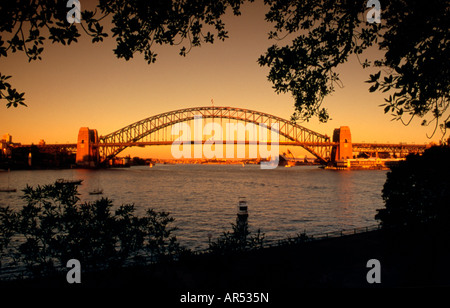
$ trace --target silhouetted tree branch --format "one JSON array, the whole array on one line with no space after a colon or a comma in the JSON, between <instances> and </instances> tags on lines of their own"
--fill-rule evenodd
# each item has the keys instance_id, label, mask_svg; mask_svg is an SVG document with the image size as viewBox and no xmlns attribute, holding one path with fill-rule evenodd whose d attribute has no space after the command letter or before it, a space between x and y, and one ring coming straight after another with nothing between
<instances>
[{"instance_id":1,"label":"silhouetted tree branch","mask_svg":"<svg viewBox=\"0 0 450 308\"><path fill-rule=\"evenodd\" d=\"M114 52L118 58L131 59L136 52L142 53L147 63L154 63L157 55L153 50L154 45L180 45L186 42L180 49L180 55L184 56L194 47L201 46L202 43L213 43L215 39L224 40L228 37L222 17L230 7L234 15L240 15L240 7L244 0L188 1L178 0L174 1L160 0L151 1L143 0L122 1L116 0L99 0L95 10L82 10L80 28L76 23L71 24L65 19L68 11L66 0L31 1L17 0L0 1L0 59L16 52L24 52L30 61L41 59L45 39L64 45L69 45L80 37L80 29L91 37L93 43L100 42L108 36L102 24L108 15L112 23L111 34L116 40L117 45ZM24 93L20 93L7 82L11 76L0 75L0 99L5 99L7 107L25 105Z\"/></svg>"},{"instance_id":2,"label":"silhouetted tree branch","mask_svg":"<svg viewBox=\"0 0 450 308\"><path fill-rule=\"evenodd\" d=\"M305 121L317 115L320 121L326 122L329 117L327 110L321 107L324 97L334 91L333 83L340 78L334 71L339 65L347 61L351 53L359 57L370 46L378 46L383 53L383 58L371 62L367 60L362 63L363 67L373 66L383 68L377 74L371 75L367 82L372 84L369 92L380 91L390 94L383 105L385 113L391 112L394 120L401 120L404 115L421 117L430 116L432 120L424 120L423 125L436 121L436 126L442 130L443 135L450 126L448 109L450 88L449 49L450 33L449 29L450 9L448 1L442 0L422 1L418 0L410 1L397 0L391 1L381 1L381 24L370 24L366 22L366 1L332 1L312 0L308 1L274 0L264 1L270 8L265 19L274 24L275 31L270 33L270 37L277 37L282 33L289 34L294 37L289 45L282 47L274 45L258 60L261 65L270 67L269 79L277 92L290 92L295 100L296 113L293 117Z\"/></svg>"},{"instance_id":3,"label":"silhouetted tree branch","mask_svg":"<svg viewBox=\"0 0 450 308\"><path fill-rule=\"evenodd\" d=\"M403 121L403 117L410 119L416 117L424 118L423 125L435 124L433 134L439 128L444 135L450 126L449 117L450 69L449 32L450 8L447 0L413 1L398 0L381 1L381 23L368 23L366 19L367 1L279 0L264 0L268 10L265 20L273 24L273 30L269 32L268 38L277 40L258 60L259 65L270 67L268 79L272 82L277 93L291 93L294 99L295 111L292 119L307 121L314 117L325 123L330 117L327 110L323 105L325 97L335 91L335 85L342 85L336 69L355 55L363 67L380 67L379 72L369 76L370 92L380 91L386 93L385 103L381 105L386 113L390 112L394 120L400 120L407 125L411 121ZM222 18L230 8L234 15L240 15L241 5L252 0L221 0L211 1L157 0L153 1L139 0L126 1L112 0L99 0L95 10L83 10L81 27L66 21L66 1L19 1L0 2L0 58L15 52L24 52L30 61L40 59L43 51L43 42L49 38L53 43L70 44L80 36L80 28L91 37L93 43L102 41L107 35L103 25L106 20L112 23L111 32L117 43L114 52L118 58L131 59L137 52L143 54L146 61L152 64L156 59L157 55L154 49L156 45L180 45L180 55L184 56L194 47L220 40L225 40L228 35ZM0 99L6 99L8 107L24 105L24 94L17 91L6 81L10 76L0 75ZM383 56L375 61L361 61L360 57L370 46L378 46ZM290 40L285 46L280 46L281 41Z\"/></svg>"}]
</instances>

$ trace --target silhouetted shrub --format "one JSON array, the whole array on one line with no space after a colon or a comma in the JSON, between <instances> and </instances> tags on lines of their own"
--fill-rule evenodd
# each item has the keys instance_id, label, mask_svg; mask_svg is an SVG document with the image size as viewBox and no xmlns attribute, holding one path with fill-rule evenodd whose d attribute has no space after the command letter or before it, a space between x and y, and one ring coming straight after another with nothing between
<instances>
[{"instance_id":1,"label":"silhouetted shrub","mask_svg":"<svg viewBox=\"0 0 450 308\"><path fill-rule=\"evenodd\" d=\"M235 252L252 250L262 248L264 239L264 234L261 233L260 229L257 230L256 234L252 235L248 228L248 224L246 221L244 225L232 224L232 232L228 231L223 233L216 241L209 244L209 249L211 253L225 254Z\"/></svg>"},{"instance_id":2,"label":"silhouetted shrub","mask_svg":"<svg viewBox=\"0 0 450 308\"><path fill-rule=\"evenodd\" d=\"M140 264L165 260L173 260L182 250L172 232L177 229L169 226L174 220L167 212L157 212L149 208L142 217L135 216L135 205L122 205L112 212L113 202L105 197L93 202L80 203L76 185L47 185L34 188L26 187L23 198L27 203L18 213L8 208L0 208L0 251L3 257L10 257L17 266L23 266L34 276L46 275L56 271L59 267L64 266L69 259L76 259L80 261L84 270L98 270L118 267L128 264ZM17 240L11 242L12 237Z\"/></svg>"},{"instance_id":3,"label":"silhouetted shrub","mask_svg":"<svg viewBox=\"0 0 450 308\"><path fill-rule=\"evenodd\" d=\"M306 231L298 234L294 237L288 237L287 239L281 240L277 244L281 246L286 245L286 246L299 244L307 242L313 239L306 234Z\"/></svg>"},{"instance_id":4,"label":"silhouetted shrub","mask_svg":"<svg viewBox=\"0 0 450 308\"><path fill-rule=\"evenodd\" d=\"M381 221L382 227L403 227L418 228L429 227L442 229L450 227L450 147L446 146L436 146L428 149L421 155L409 155L406 160L402 162L397 166L392 167L390 172L387 175L387 179L384 185L382 193L385 204L385 209L381 209L375 218Z\"/></svg>"},{"instance_id":5,"label":"silhouetted shrub","mask_svg":"<svg viewBox=\"0 0 450 308\"><path fill-rule=\"evenodd\" d=\"M0 268L2 265L2 261L7 253L8 255L7 249L9 245L17 227L17 221L16 214L8 207L0 207Z\"/></svg>"}]
</instances>

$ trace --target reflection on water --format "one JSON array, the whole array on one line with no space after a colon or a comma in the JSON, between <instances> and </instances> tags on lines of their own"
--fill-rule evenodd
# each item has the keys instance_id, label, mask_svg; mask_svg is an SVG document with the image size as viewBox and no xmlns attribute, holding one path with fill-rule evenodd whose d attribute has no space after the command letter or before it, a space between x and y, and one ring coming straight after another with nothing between
<instances>
[{"instance_id":1,"label":"reflection on water","mask_svg":"<svg viewBox=\"0 0 450 308\"><path fill-rule=\"evenodd\" d=\"M278 168L271 170L263 170L254 164L243 167L239 165L157 165L152 168L142 166L129 168L100 170L85 170L81 169L65 170L11 171L9 178L10 186L17 188L17 193L0 193L0 204L18 208L25 204L20 198L22 194L20 190L27 185L34 186L53 183L59 178L84 180L79 189L81 201L88 201L103 197L107 197L113 200L116 206L128 203L134 203L137 209L137 214L141 214L148 208L170 212L175 219L178 229L177 236L182 245L194 249L207 247L209 232L214 238L230 228L235 221L239 196L246 197L249 207L249 222L251 231L260 228L268 239L279 239L294 236L301 232L316 233L359 227L375 224L374 216L377 209L383 207L381 192L386 176L386 171L373 170L367 171L337 171L320 169L315 166L301 166L290 168ZM8 182L8 172L0 172L0 186L6 186ZM90 195L89 191L98 188L103 189L103 195Z\"/></svg>"}]
</instances>

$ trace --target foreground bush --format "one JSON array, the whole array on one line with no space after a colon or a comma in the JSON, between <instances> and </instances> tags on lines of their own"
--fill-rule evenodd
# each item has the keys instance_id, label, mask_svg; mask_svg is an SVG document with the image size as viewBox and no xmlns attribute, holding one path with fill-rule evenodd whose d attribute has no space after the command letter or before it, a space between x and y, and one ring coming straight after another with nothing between
<instances>
[{"instance_id":1,"label":"foreground bush","mask_svg":"<svg viewBox=\"0 0 450 308\"><path fill-rule=\"evenodd\" d=\"M409 155L406 160L394 167L387 175L387 179L384 185L382 193L385 204L385 209L381 209L375 218L380 220L383 227L405 227L417 229L430 228L442 230L450 228L450 147L446 146L436 146L426 150L422 155Z\"/></svg>"},{"instance_id":2,"label":"foreground bush","mask_svg":"<svg viewBox=\"0 0 450 308\"><path fill-rule=\"evenodd\" d=\"M263 244L265 236L261 232L259 228L256 233L257 234L252 234L248 229L248 222L246 222L241 225L237 222L236 224L231 224L232 228L231 232L229 231L225 232L215 241L209 243L209 251L215 254L227 254L236 252L240 252L252 250L259 249L263 248Z\"/></svg>"},{"instance_id":3,"label":"foreground bush","mask_svg":"<svg viewBox=\"0 0 450 308\"><path fill-rule=\"evenodd\" d=\"M112 211L113 204L111 200L103 198L93 202L81 203L77 193L77 186L71 185L47 185L24 189L24 198L26 205L19 211L14 211L7 207L0 207L0 251L2 260L12 260L15 265L25 267L28 272L34 276L44 275L57 271L59 267L64 266L69 259L78 259L85 270L98 270L118 267L128 264L139 264L167 260L173 260L182 250L172 232L177 229L169 226L175 220L165 212L159 212L149 209L142 218L135 215L135 207L131 205L123 205Z\"/></svg>"}]
</instances>

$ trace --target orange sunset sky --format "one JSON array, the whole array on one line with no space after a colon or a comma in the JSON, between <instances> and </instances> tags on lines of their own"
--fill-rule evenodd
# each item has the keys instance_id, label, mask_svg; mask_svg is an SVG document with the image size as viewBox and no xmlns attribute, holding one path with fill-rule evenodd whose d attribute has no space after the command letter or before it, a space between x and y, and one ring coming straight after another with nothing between
<instances>
[{"instance_id":1,"label":"orange sunset sky","mask_svg":"<svg viewBox=\"0 0 450 308\"><path fill-rule=\"evenodd\" d=\"M6 108L4 101L0 107L0 136L6 133L13 135L13 141L25 144L36 143L42 138L48 143L75 143L79 128L83 126L97 129L100 135L105 135L146 117L177 109L201 106L210 106L213 98L215 106L240 107L264 112L289 119L294 110L292 97L288 94L277 95L267 79L268 68L257 65L257 59L271 44L285 45L288 41L271 41L266 38L272 26L263 19L266 9L260 0L243 7L241 16L227 15L224 19L230 37L224 42L220 41L194 48L186 57L178 56L180 46L156 46L155 50L158 54L156 63L148 65L139 53L130 61L119 59L113 54L115 40L109 36L103 43L92 44L89 37L83 34L78 43L65 46L45 41L43 59L29 63L25 53L16 53L0 59L1 74L14 76L9 80L17 90L25 93L27 107ZM433 128L420 126L421 119L416 119L408 127L397 121L391 121L391 116L385 114L379 105L384 103L384 93L368 93L369 84L364 82L374 70L362 69L355 56L351 56L350 61L338 69L344 86L325 99L324 106L328 109L332 119L326 125L314 119L301 125L318 132L331 136L334 128L345 125L351 128L353 142L410 142L421 143L438 142L440 137L437 132L432 140L426 137L432 133ZM132 148L123 153L145 157L163 157L171 154L167 147ZM290 149L295 154L299 154L298 149Z\"/></svg>"}]
</instances>

